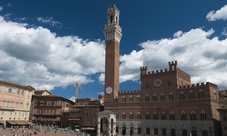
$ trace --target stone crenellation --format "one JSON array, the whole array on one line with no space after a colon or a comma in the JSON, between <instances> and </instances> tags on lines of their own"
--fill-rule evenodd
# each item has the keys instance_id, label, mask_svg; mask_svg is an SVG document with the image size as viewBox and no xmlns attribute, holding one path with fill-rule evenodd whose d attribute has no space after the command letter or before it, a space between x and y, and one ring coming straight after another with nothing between
<instances>
[{"instance_id":1,"label":"stone crenellation","mask_svg":"<svg viewBox=\"0 0 227 136\"><path fill-rule=\"evenodd\" d=\"M119 91L120 94L127 93L140 93L142 91L138 90L129 90L127 91Z\"/></svg>"},{"instance_id":2,"label":"stone crenellation","mask_svg":"<svg viewBox=\"0 0 227 136\"><path fill-rule=\"evenodd\" d=\"M207 83L198 83L189 85L179 86L178 89L183 89L196 87L209 86L217 87L217 85L209 82L205 82Z\"/></svg>"}]
</instances>

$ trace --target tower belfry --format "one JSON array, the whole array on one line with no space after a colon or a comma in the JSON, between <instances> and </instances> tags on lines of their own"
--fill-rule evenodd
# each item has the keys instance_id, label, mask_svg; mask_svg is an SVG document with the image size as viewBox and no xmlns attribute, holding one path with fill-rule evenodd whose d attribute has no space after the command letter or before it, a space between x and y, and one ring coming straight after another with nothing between
<instances>
[{"instance_id":1,"label":"tower belfry","mask_svg":"<svg viewBox=\"0 0 227 136\"><path fill-rule=\"evenodd\" d=\"M105 104L106 102L110 102L112 101L118 97L119 85L119 57L120 51L119 53L120 47L120 42L122 35L122 30L120 26L119 25L119 15L120 11L117 8L115 4L113 4L109 9L108 7L107 16L107 23L104 28L104 32L106 43L106 48L105 67L105 94Z\"/></svg>"}]
</instances>

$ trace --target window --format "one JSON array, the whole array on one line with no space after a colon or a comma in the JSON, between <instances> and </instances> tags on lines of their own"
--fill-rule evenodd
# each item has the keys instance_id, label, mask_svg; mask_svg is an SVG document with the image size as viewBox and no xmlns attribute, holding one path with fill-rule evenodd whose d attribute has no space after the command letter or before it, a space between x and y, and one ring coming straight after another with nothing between
<instances>
[{"instance_id":1,"label":"window","mask_svg":"<svg viewBox=\"0 0 227 136\"><path fill-rule=\"evenodd\" d=\"M176 136L176 134L175 129L171 129L171 136Z\"/></svg>"},{"instance_id":2,"label":"window","mask_svg":"<svg viewBox=\"0 0 227 136\"><path fill-rule=\"evenodd\" d=\"M126 119L126 115L123 111L122 115L122 119Z\"/></svg>"},{"instance_id":3,"label":"window","mask_svg":"<svg viewBox=\"0 0 227 136\"><path fill-rule=\"evenodd\" d=\"M174 99L172 92L170 92L169 95L169 101L173 101Z\"/></svg>"},{"instance_id":4,"label":"window","mask_svg":"<svg viewBox=\"0 0 227 136\"><path fill-rule=\"evenodd\" d=\"M146 119L150 119L150 113L148 112L146 112Z\"/></svg>"},{"instance_id":5,"label":"window","mask_svg":"<svg viewBox=\"0 0 227 136\"><path fill-rule=\"evenodd\" d=\"M150 132L150 128L147 127L146 130L146 134L148 134L149 136Z\"/></svg>"},{"instance_id":6,"label":"window","mask_svg":"<svg viewBox=\"0 0 227 136\"><path fill-rule=\"evenodd\" d=\"M153 101L157 101L157 97L156 94L153 94L152 99Z\"/></svg>"},{"instance_id":7,"label":"window","mask_svg":"<svg viewBox=\"0 0 227 136\"><path fill-rule=\"evenodd\" d=\"M223 121L226 121L227 120L225 115L224 117L223 115Z\"/></svg>"},{"instance_id":8,"label":"window","mask_svg":"<svg viewBox=\"0 0 227 136\"><path fill-rule=\"evenodd\" d=\"M200 89L198 95L199 98L204 98L204 93L202 89Z\"/></svg>"},{"instance_id":9,"label":"window","mask_svg":"<svg viewBox=\"0 0 227 136\"><path fill-rule=\"evenodd\" d=\"M2 86L0 86L0 91L2 91Z\"/></svg>"},{"instance_id":10,"label":"window","mask_svg":"<svg viewBox=\"0 0 227 136\"><path fill-rule=\"evenodd\" d=\"M194 111L192 111L190 115L190 119L192 120L196 120L196 115Z\"/></svg>"},{"instance_id":11,"label":"window","mask_svg":"<svg viewBox=\"0 0 227 136\"><path fill-rule=\"evenodd\" d=\"M187 118L186 119L186 114L183 110L181 113L181 120L186 120Z\"/></svg>"},{"instance_id":12,"label":"window","mask_svg":"<svg viewBox=\"0 0 227 136\"><path fill-rule=\"evenodd\" d=\"M149 88L149 84L147 82L146 87L147 88Z\"/></svg>"},{"instance_id":13,"label":"window","mask_svg":"<svg viewBox=\"0 0 227 136\"><path fill-rule=\"evenodd\" d=\"M164 111L161 113L161 120L166 120L166 115Z\"/></svg>"},{"instance_id":14,"label":"window","mask_svg":"<svg viewBox=\"0 0 227 136\"><path fill-rule=\"evenodd\" d=\"M119 115L120 114L116 113L116 119L119 119Z\"/></svg>"},{"instance_id":15,"label":"window","mask_svg":"<svg viewBox=\"0 0 227 136\"><path fill-rule=\"evenodd\" d=\"M149 101L149 96L150 95L146 94L145 99L145 101Z\"/></svg>"},{"instance_id":16,"label":"window","mask_svg":"<svg viewBox=\"0 0 227 136\"><path fill-rule=\"evenodd\" d=\"M171 81L168 81L168 86L171 86L172 85Z\"/></svg>"},{"instance_id":17,"label":"window","mask_svg":"<svg viewBox=\"0 0 227 136\"><path fill-rule=\"evenodd\" d=\"M129 119L133 119L133 113L131 111L129 114Z\"/></svg>"},{"instance_id":18,"label":"window","mask_svg":"<svg viewBox=\"0 0 227 136\"><path fill-rule=\"evenodd\" d=\"M141 127L138 127L138 131L137 129L138 134L141 134Z\"/></svg>"},{"instance_id":19,"label":"window","mask_svg":"<svg viewBox=\"0 0 227 136\"><path fill-rule=\"evenodd\" d=\"M19 91L18 89L17 94L20 94L20 90Z\"/></svg>"},{"instance_id":20,"label":"window","mask_svg":"<svg viewBox=\"0 0 227 136\"><path fill-rule=\"evenodd\" d=\"M184 94L180 94L180 100L185 100L185 95Z\"/></svg>"},{"instance_id":21,"label":"window","mask_svg":"<svg viewBox=\"0 0 227 136\"><path fill-rule=\"evenodd\" d=\"M162 93L160 97L160 101L165 101L165 95Z\"/></svg>"},{"instance_id":22,"label":"window","mask_svg":"<svg viewBox=\"0 0 227 136\"><path fill-rule=\"evenodd\" d=\"M175 115L173 111L171 111L170 114L170 120L175 120Z\"/></svg>"},{"instance_id":23,"label":"window","mask_svg":"<svg viewBox=\"0 0 227 136\"><path fill-rule=\"evenodd\" d=\"M134 96L130 95L129 100L129 102L133 102L133 97Z\"/></svg>"},{"instance_id":24,"label":"window","mask_svg":"<svg viewBox=\"0 0 227 136\"><path fill-rule=\"evenodd\" d=\"M158 129L156 128L154 128L154 135L158 135Z\"/></svg>"},{"instance_id":25,"label":"window","mask_svg":"<svg viewBox=\"0 0 227 136\"><path fill-rule=\"evenodd\" d=\"M162 130L162 135L166 135L166 129L164 127Z\"/></svg>"},{"instance_id":26,"label":"window","mask_svg":"<svg viewBox=\"0 0 227 136\"><path fill-rule=\"evenodd\" d=\"M137 114L137 119L141 119L141 115L139 111Z\"/></svg>"},{"instance_id":27,"label":"window","mask_svg":"<svg viewBox=\"0 0 227 136\"><path fill-rule=\"evenodd\" d=\"M139 95L137 97L137 102L141 102L141 99Z\"/></svg>"},{"instance_id":28,"label":"window","mask_svg":"<svg viewBox=\"0 0 227 136\"><path fill-rule=\"evenodd\" d=\"M153 115L153 120L157 120L158 119L158 115L157 112L154 112Z\"/></svg>"},{"instance_id":29,"label":"window","mask_svg":"<svg viewBox=\"0 0 227 136\"><path fill-rule=\"evenodd\" d=\"M192 90L190 90L189 95L189 99L194 99L194 94Z\"/></svg>"},{"instance_id":30,"label":"window","mask_svg":"<svg viewBox=\"0 0 227 136\"><path fill-rule=\"evenodd\" d=\"M125 96L122 96L122 102L125 103L126 101L126 100Z\"/></svg>"},{"instance_id":31,"label":"window","mask_svg":"<svg viewBox=\"0 0 227 136\"><path fill-rule=\"evenodd\" d=\"M206 118L206 114L204 110L202 110L200 114L200 119L203 120L208 120Z\"/></svg>"}]
</instances>

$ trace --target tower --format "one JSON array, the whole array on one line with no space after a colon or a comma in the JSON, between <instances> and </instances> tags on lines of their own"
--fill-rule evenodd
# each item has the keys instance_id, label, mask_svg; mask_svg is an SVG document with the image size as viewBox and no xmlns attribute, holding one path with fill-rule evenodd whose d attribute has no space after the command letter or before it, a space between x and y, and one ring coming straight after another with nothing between
<instances>
[{"instance_id":1,"label":"tower","mask_svg":"<svg viewBox=\"0 0 227 136\"><path fill-rule=\"evenodd\" d=\"M107 25L105 25L104 29L104 33L106 41L106 48L105 67L105 88L104 86L105 104L106 102L110 102L112 101L118 97L119 85L119 58L120 42L122 34L121 32L121 28L119 25L119 13L120 13L115 4L113 4L109 9L108 7L107 16Z\"/></svg>"}]
</instances>

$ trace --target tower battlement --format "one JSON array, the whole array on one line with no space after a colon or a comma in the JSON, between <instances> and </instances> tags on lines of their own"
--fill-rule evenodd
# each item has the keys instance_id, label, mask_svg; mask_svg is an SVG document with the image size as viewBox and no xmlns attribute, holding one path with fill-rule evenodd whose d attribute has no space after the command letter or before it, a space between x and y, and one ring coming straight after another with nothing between
<instances>
[{"instance_id":1,"label":"tower battlement","mask_svg":"<svg viewBox=\"0 0 227 136\"><path fill-rule=\"evenodd\" d=\"M210 86L217 87L217 85L209 82L204 83L202 82L203 83L198 83L189 85L179 86L178 89L185 89L197 87Z\"/></svg>"},{"instance_id":2,"label":"tower battlement","mask_svg":"<svg viewBox=\"0 0 227 136\"><path fill-rule=\"evenodd\" d=\"M126 91L119 91L120 94L126 94L131 93L129 94L136 93L140 93L142 91L138 90L130 90Z\"/></svg>"}]
</instances>

